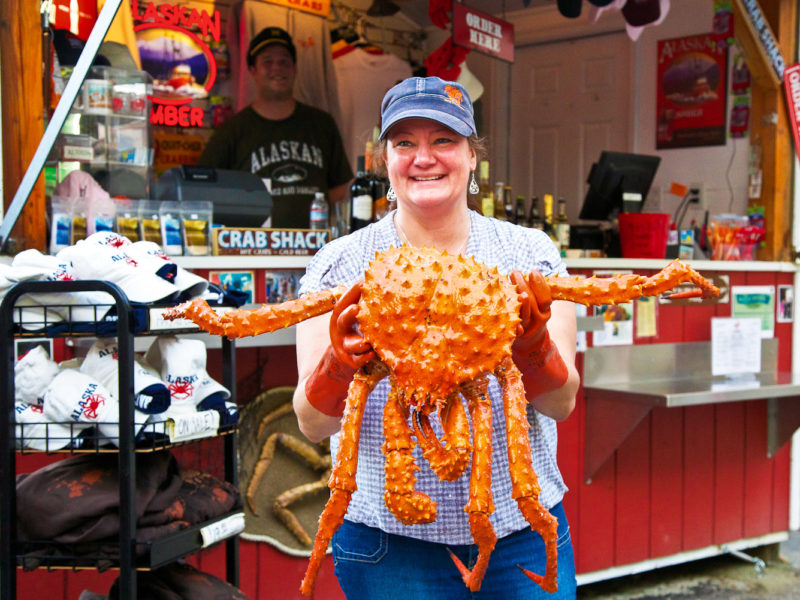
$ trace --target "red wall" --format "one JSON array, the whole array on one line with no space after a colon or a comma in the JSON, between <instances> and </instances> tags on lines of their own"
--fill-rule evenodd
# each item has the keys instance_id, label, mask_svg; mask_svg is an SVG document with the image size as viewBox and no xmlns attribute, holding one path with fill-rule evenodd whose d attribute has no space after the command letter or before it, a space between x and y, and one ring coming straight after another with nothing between
<instances>
[{"instance_id":1,"label":"red wall","mask_svg":"<svg viewBox=\"0 0 800 600\"><path fill-rule=\"evenodd\" d=\"M585 429L585 400L581 389L575 412L559 426L559 463L570 490L564 500L574 542L578 574L789 529L789 443L770 460L766 454L766 401L757 401L676 408L655 408L637 427L593 477L591 485L583 482L583 444ZM240 547L241 590L251 599L301 599L298 589L306 567L306 559L287 556L266 544L242 541ZM261 389L296 383L296 367L293 347L237 349L240 402L245 402ZM657 315L658 336L635 343L666 343L710 340L710 317L730 315L730 303L710 306L659 305ZM19 598L45 598L52 600L74 600L84 588L106 593L117 573L39 572L20 574ZM220 473L221 457L211 441L181 449L179 457L181 464ZM730 285L792 285L792 273L730 272ZM316 599L337 600L344 598L334 575L330 555L323 564L314 595ZM224 545L194 555L190 561L203 570L224 578ZM791 323L775 323L775 335L779 340L779 370L791 370ZM24 456L18 471L31 470L48 459ZM209 373L221 378L218 352L209 354ZM582 354L577 361L582 373Z\"/></svg>"}]
</instances>

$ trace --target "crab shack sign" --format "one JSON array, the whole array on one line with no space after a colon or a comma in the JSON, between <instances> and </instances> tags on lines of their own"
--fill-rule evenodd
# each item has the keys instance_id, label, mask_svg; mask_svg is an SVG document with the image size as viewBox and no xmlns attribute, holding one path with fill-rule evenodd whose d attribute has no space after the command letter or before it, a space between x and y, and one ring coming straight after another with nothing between
<instances>
[{"instance_id":1,"label":"crab shack sign","mask_svg":"<svg viewBox=\"0 0 800 600\"><path fill-rule=\"evenodd\" d=\"M281 229L259 228L222 228L213 229L213 255L265 255L308 256L312 255L330 240L330 231L326 229Z\"/></svg>"},{"instance_id":2,"label":"crab shack sign","mask_svg":"<svg viewBox=\"0 0 800 600\"><path fill-rule=\"evenodd\" d=\"M219 43L221 36L221 19L219 9L210 12L177 4L167 3L143 2L132 0L132 16L135 23L134 30L143 69L153 77L153 92L148 97L151 102L150 122L156 125L180 127L203 127L204 109L194 104L194 101L207 98L216 80L217 66L211 50L205 40L210 39Z\"/></svg>"}]
</instances>

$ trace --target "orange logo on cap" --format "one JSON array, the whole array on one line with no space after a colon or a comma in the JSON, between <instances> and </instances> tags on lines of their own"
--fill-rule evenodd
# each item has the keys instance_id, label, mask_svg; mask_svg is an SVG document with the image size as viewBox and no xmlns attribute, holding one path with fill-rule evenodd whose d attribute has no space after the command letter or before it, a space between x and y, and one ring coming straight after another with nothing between
<instances>
[{"instance_id":1,"label":"orange logo on cap","mask_svg":"<svg viewBox=\"0 0 800 600\"><path fill-rule=\"evenodd\" d=\"M448 97L447 101L460 106L463 100L463 95L461 91L453 86L447 85L444 89Z\"/></svg>"}]
</instances>

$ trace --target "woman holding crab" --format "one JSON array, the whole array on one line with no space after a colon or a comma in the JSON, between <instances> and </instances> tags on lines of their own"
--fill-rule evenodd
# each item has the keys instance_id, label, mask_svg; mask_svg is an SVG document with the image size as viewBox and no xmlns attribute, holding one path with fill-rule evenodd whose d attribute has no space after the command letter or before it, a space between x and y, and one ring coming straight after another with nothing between
<instances>
[{"instance_id":1,"label":"woman holding crab","mask_svg":"<svg viewBox=\"0 0 800 600\"><path fill-rule=\"evenodd\" d=\"M328 244L313 257L301 282L301 294L351 284L332 313L310 319L297 325L298 384L293 402L302 432L314 442L331 435L331 454L340 461L357 461L356 483L342 524L333 536L335 573L348 599L380 600L386 598L574 598L576 586L571 540L561 500L567 490L556 463L557 421L567 418L574 408L579 379L574 365L576 329L575 308L563 300L553 302L543 276L567 273L558 251L543 232L488 218L469 208L468 193L478 193L473 173L484 147L476 132L471 99L460 84L432 77L406 79L387 92L381 107L382 126L375 164L385 164L391 186L388 196L398 207L382 220ZM543 510L523 515L520 487L511 474L517 467L517 456L509 449L503 393L495 376L483 376L474 397L486 402L488 438L479 437L472 399L448 413L444 420L472 417L475 439L447 437L459 427L441 423L436 413L422 416L410 425L408 408L400 409L399 437L384 436L385 406L404 402L390 393L390 378L381 379L370 393L364 409L357 457L337 457L348 387L355 373L377 358L374 349L359 335L356 320L362 279L376 253L405 245L469 257L510 277L521 304L511 353L527 397L527 435L535 475L532 488ZM446 442L439 455L470 454L470 445L490 444L481 467L466 465L448 478L435 471L425 448L444 433ZM383 473L390 452L413 461L403 482ZM394 490L408 484L408 477L415 490L404 507L397 506ZM487 468L483 485L470 472Z\"/></svg>"}]
</instances>

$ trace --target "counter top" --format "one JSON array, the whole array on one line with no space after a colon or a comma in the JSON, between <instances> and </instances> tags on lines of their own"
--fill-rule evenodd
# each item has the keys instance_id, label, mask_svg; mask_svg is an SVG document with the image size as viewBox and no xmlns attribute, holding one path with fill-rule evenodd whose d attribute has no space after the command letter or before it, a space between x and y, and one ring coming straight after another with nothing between
<instances>
[{"instance_id":1,"label":"counter top","mask_svg":"<svg viewBox=\"0 0 800 600\"><path fill-rule=\"evenodd\" d=\"M304 269L310 260L311 256L289 256L272 255L268 256L177 256L171 257L177 264L188 269L223 269L227 268L248 269ZM565 259L566 266L571 270L600 269L660 270L669 263L670 259L589 258L588 258ZM768 261L726 261L692 260L684 261L698 271L729 271L792 272L797 271L797 265L790 262Z\"/></svg>"},{"instance_id":2,"label":"counter top","mask_svg":"<svg viewBox=\"0 0 800 600\"><path fill-rule=\"evenodd\" d=\"M723 377L696 377L692 378L637 381L633 380L602 384L586 384L585 389L590 392L612 392L618 399L649 403L653 406L676 407L715 403L743 401L755 399L800 396L800 374L787 372L755 374L752 379L730 379Z\"/></svg>"}]
</instances>

